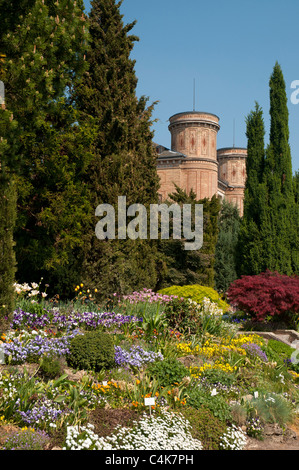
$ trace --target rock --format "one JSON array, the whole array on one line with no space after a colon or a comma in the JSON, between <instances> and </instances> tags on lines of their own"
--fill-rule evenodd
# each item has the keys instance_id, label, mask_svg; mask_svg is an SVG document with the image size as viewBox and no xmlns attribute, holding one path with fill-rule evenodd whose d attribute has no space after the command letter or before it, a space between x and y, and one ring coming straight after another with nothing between
<instances>
[{"instance_id":1,"label":"rock","mask_svg":"<svg viewBox=\"0 0 299 470\"><path fill-rule=\"evenodd\" d=\"M265 438L270 438L276 441L277 442L283 442L297 439L297 435L295 431L289 428L285 430L284 430L276 423L272 424L266 424L264 427L263 435L264 433Z\"/></svg>"},{"instance_id":2,"label":"rock","mask_svg":"<svg viewBox=\"0 0 299 470\"><path fill-rule=\"evenodd\" d=\"M287 428L284 434L285 441L286 440L292 440L297 439L297 435L295 431L289 428Z\"/></svg>"},{"instance_id":3,"label":"rock","mask_svg":"<svg viewBox=\"0 0 299 470\"><path fill-rule=\"evenodd\" d=\"M283 438L283 431L281 427L276 423L271 424L267 423L264 427L263 433L265 437L282 436Z\"/></svg>"},{"instance_id":4,"label":"rock","mask_svg":"<svg viewBox=\"0 0 299 470\"><path fill-rule=\"evenodd\" d=\"M198 356L192 355L188 355L177 358L179 359L177 360L182 363L185 367L196 366L202 365L204 361L200 358Z\"/></svg>"},{"instance_id":5,"label":"rock","mask_svg":"<svg viewBox=\"0 0 299 470\"><path fill-rule=\"evenodd\" d=\"M73 370L69 368L64 368L63 373L66 374L67 374L67 376L70 381L79 382L82 380L83 376L87 375L86 371L82 370L75 372L71 371Z\"/></svg>"}]
</instances>

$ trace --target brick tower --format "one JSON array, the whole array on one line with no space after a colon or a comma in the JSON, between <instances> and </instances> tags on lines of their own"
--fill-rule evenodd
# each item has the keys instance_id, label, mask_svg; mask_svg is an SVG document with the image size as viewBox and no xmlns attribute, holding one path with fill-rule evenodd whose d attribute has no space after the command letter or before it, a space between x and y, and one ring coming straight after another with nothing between
<instances>
[{"instance_id":1,"label":"brick tower","mask_svg":"<svg viewBox=\"0 0 299 470\"><path fill-rule=\"evenodd\" d=\"M220 129L219 119L216 115L209 113L192 111L175 114L169 120L169 130L171 134L171 149L155 144L157 153L157 171L160 178L160 188L159 192L161 200L167 199L170 193L175 192L175 184L188 193L192 190L196 193L197 199L211 198L216 194L221 199L225 198L237 206L241 215L243 215L243 203L246 174L246 165L247 149L234 147L217 149L217 136Z\"/></svg>"},{"instance_id":2,"label":"brick tower","mask_svg":"<svg viewBox=\"0 0 299 470\"><path fill-rule=\"evenodd\" d=\"M210 198L217 192L218 182L217 139L217 134L220 128L219 123L219 118L213 114L193 111L189 112L175 114L170 119L169 129L171 134L171 150L163 148L158 157L158 171L161 181L161 192L162 199L167 198L168 194L174 190L174 183L183 188L189 193L192 188L200 199L206 197Z\"/></svg>"},{"instance_id":3,"label":"brick tower","mask_svg":"<svg viewBox=\"0 0 299 470\"><path fill-rule=\"evenodd\" d=\"M241 215L243 215L243 205L244 193L246 178L246 167L247 149L243 148L237 148L233 147L231 148L223 148L218 150L217 154L219 165L219 180L226 185L224 197L228 201L237 206Z\"/></svg>"}]
</instances>

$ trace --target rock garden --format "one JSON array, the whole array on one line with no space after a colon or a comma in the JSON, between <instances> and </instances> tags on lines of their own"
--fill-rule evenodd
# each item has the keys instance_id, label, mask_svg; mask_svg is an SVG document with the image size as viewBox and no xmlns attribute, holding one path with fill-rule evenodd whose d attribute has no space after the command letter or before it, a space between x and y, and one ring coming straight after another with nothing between
<instances>
[{"instance_id":1,"label":"rock garden","mask_svg":"<svg viewBox=\"0 0 299 470\"><path fill-rule=\"evenodd\" d=\"M94 294L84 284L76 286L74 301L60 302L58 298L48 299L41 286L33 283L17 285L18 303L11 317L2 320L0 334L0 450L216 450L299 449L297 434L298 425L299 373L296 344L298 334L295 328L274 329L270 333L265 327L269 322L255 323L253 329L251 317L220 297L213 289L200 286L175 287L156 292L147 289L124 296L115 295L101 303L96 302Z\"/></svg>"}]
</instances>

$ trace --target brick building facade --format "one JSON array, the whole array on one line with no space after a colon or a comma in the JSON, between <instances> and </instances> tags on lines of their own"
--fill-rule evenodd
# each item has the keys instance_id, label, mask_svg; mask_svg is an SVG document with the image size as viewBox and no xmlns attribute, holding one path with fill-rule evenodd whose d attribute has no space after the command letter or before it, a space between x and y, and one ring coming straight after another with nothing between
<instances>
[{"instance_id":1,"label":"brick building facade","mask_svg":"<svg viewBox=\"0 0 299 470\"><path fill-rule=\"evenodd\" d=\"M171 149L155 144L157 153L157 169L160 180L160 188L159 192L161 200L165 200L175 189L175 184L189 193L192 188L198 199L210 198L216 193L220 198L224 198L237 206L241 215L243 214L243 203L246 174L246 165L247 149L234 147L217 149L217 135L220 129L219 118L214 114L193 111L175 114L170 118L169 130L171 134Z\"/></svg>"}]
</instances>

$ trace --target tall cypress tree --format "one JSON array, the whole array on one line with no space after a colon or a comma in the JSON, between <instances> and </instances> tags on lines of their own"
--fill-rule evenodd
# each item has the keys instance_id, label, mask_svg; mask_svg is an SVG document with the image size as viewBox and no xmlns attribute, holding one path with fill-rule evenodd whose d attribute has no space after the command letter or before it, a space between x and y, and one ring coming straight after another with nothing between
<instances>
[{"instance_id":1,"label":"tall cypress tree","mask_svg":"<svg viewBox=\"0 0 299 470\"><path fill-rule=\"evenodd\" d=\"M246 167L246 172L247 176L245 185L244 198L244 214L241 222L238 240L237 257L237 269L238 275L244 274L249 275L256 274L266 269L264 257L263 242L264 233L261 233L263 219L267 205L266 190L263 180L265 153L264 140L265 132L263 111L257 102L254 109L249 114L246 119L247 152Z\"/></svg>"},{"instance_id":2,"label":"tall cypress tree","mask_svg":"<svg viewBox=\"0 0 299 470\"><path fill-rule=\"evenodd\" d=\"M271 270L290 275L299 270L299 262L297 223L295 216L295 201L293 187L292 162L289 141L289 125L288 127L289 115L287 105L286 87L282 71L280 65L276 63L269 81L270 93L270 116L271 120L270 131L270 137L265 160L264 181L267 187L268 195L268 212L264 222L269 226L271 230L265 244L265 256L267 267Z\"/></svg>"},{"instance_id":3,"label":"tall cypress tree","mask_svg":"<svg viewBox=\"0 0 299 470\"><path fill-rule=\"evenodd\" d=\"M239 274L258 274L268 269L289 275L299 272L298 234L298 209L296 209L289 137L287 99L283 74L280 65L276 63L269 81L270 95L270 135L268 147L264 151L264 128L261 109L257 106L249 116L247 122L248 151L247 168L247 177L244 202L244 215L240 231L239 244Z\"/></svg>"},{"instance_id":4,"label":"tall cypress tree","mask_svg":"<svg viewBox=\"0 0 299 470\"><path fill-rule=\"evenodd\" d=\"M93 155L86 181L90 190L93 212L99 204L108 203L116 208L116 226L118 196L127 196L127 206L138 202L148 208L149 204L158 202L157 192L159 185L156 167L156 158L152 144L151 120L152 106L147 107L146 97L137 98L136 93L137 80L134 69L135 63L130 56L135 42L138 38L130 33L136 22L125 26L120 10L121 3L114 0L96 0L91 2L92 8L89 16L91 45L87 55L88 70L82 80L78 82L73 96L80 115L80 123L89 123L96 131L96 137L94 141ZM89 230L84 238L85 250L83 268L83 280L106 295L116 291L123 292L145 287L154 287L157 279L156 265L157 259L156 243L148 240L121 240L117 239L103 241L96 238L94 229L99 219L94 216Z\"/></svg>"}]
</instances>

